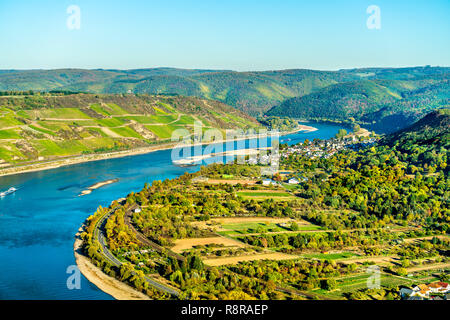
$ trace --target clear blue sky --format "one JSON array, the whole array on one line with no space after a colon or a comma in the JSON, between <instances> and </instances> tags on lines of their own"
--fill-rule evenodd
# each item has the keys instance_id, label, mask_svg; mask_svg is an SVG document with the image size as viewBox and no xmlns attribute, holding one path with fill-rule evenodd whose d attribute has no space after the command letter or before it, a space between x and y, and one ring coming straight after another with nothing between
<instances>
[{"instance_id":1,"label":"clear blue sky","mask_svg":"<svg viewBox=\"0 0 450 320\"><path fill-rule=\"evenodd\" d=\"M232 0L221 1L169 0L129 0L125 1L105 0L0 0L0 69L101 68L112 68L123 69L157 67L208 68L243 70L266 70L296 68L331 70L343 68L381 66L450 65L450 0L425 1L409 0L334 1ZM73 3L81 8L81 30L68 30L66 23L68 16L66 9ZM369 16L366 12L367 7L373 4L381 8L381 30L369 30L365 24Z\"/></svg>"}]
</instances>

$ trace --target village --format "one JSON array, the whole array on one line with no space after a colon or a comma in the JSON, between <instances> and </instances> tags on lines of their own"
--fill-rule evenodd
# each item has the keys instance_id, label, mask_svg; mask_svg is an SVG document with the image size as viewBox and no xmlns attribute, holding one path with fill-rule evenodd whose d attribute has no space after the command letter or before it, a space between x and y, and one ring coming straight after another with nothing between
<instances>
[{"instance_id":1,"label":"village","mask_svg":"<svg viewBox=\"0 0 450 320\"><path fill-rule=\"evenodd\" d=\"M324 140L314 139L312 142L308 140L302 143L301 143L281 149L281 157L288 158L292 155L301 155L301 156L313 159L320 158L329 158L336 153L345 149L351 149L356 151L374 144L379 138L368 133L368 131L364 129L360 129L356 134L351 134L341 137L337 136L328 140Z\"/></svg>"},{"instance_id":2,"label":"village","mask_svg":"<svg viewBox=\"0 0 450 320\"><path fill-rule=\"evenodd\" d=\"M437 281L429 284L421 284L411 287L413 288L406 287L400 288L399 293L400 297L404 300L450 300L450 287L448 283L444 282Z\"/></svg>"}]
</instances>

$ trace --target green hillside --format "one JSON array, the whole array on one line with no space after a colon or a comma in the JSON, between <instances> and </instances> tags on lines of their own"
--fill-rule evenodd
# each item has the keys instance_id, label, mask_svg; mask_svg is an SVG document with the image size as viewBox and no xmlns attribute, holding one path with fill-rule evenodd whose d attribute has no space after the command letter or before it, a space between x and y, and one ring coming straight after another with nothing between
<instances>
[{"instance_id":1,"label":"green hillside","mask_svg":"<svg viewBox=\"0 0 450 320\"><path fill-rule=\"evenodd\" d=\"M280 116L314 120L328 120L348 122L352 118L361 123L365 124L374 130L385 132L392 132L403 128L411 124L432 110L450 105L450 88L448 75L436 75L432 77L427 76L411 80L365 80L354 82L341 83L324 88L308 95L289 99L269 110L266 114L270 116Z\"/></svg>"},{"instance_id":2,"label":"green hillside","mask_svg":"<svg viewBox=\"0 0 450 320\"><path fill-rule=\"evenodd\" d=\"M220 102L180 96L120 95L62 94L44 94L40 95L13 95L0 97L0 168L35 161L51 160L60 157L123 150L169 142L173 131L180 129L186 129L193 134L193 127L195 120L203 123L204 128L214 128L225 129L259 127L256 120L235 109Z\"/></svg>"},{"instance_id":3,"label":"green hillside","mask_svg":"<svg viewBox=\"0 0 450 320\"><path fill-rule=\"evenodd\" d=\"M450 149L450 109L447 108L434 111L418 121L408 128L387 136L380 143L391 147L395 150L402 152L404 156L408 155L410 164L417 166L422 166L426 164L428 169L433 166L437 167L441 167L448 172L447 161L447 154Z\"/></svg>"}]
</instances>

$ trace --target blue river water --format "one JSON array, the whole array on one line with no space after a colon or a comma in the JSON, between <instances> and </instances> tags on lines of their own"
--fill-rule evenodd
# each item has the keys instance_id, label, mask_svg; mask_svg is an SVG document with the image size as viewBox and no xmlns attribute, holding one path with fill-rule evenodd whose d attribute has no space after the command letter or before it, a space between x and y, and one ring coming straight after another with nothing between
<instances>
[{"instance_id":1,"label":"blue river water","mask_svg":"<svg viewBox=\"0 0 450 320\"><path fill-rule=\"evenodd\" d=\"M114 200L125 196L131 192L141 190L146 182L175 178L186 172L196 172L200 166L188 167L178 167L171 164L171 150L164 150L146 154L79 164L43 171L0 177L0 192L13 186L19 189L16 193L0 199L0 300L100 300L113 298L82 277L80 289L69 290L66 284L68 277L67 268L75 263L73 251L74 236L85 219L94 212L99 205L106 207ZM313 132L301 132L281 137L281 143L295 144L306 139L313 140L314 138L327 139L335 135L342 126L315 122L312 126L320 130ZM96 182L119 178L118 182L93 191L90 195L79 197L80 192Z\"/></svg>"}]
</instances>

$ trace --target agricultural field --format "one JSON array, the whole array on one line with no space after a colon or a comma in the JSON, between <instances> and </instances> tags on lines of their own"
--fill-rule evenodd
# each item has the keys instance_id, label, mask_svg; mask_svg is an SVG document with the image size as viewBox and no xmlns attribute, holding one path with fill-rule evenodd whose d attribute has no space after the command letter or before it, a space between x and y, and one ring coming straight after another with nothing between
<instances>
[{"instance_id":1,"label":"agricultural field","mask_svg":"<svg viewBox=\"0 0 450 320\"><path fill-rule=\"evenodd\" d=\"M271 252L270 253L266 253L246 255L235 256L220 258L204 259L203 261L206 265L211 266L215 266L232 265L247 261L270 260L278 261L285 260L292 260L298 258L295 256L281 253Z\"/></svg>"},{"instance_id":2,"label":"agricultural field","mask_svg":"<svg viewBox=\"0 0 450 320\"><path fill-rule=\"evenodd\" d=\"M285 191L266 189L268 190L244 190L237 192L237 195L242 197L245 199L263 200L266 199L273 199L276 201L282 201L291 200L295 199L295 196L291 193Z\"/></svg>"},{"instance_id":3,"label":"agricultural field","mask_svg":"<svg viewBox=\"0 0 450 320\"><path fill-rule=\"evenodd\" d=\"M200 246L213 245L222 247L245 247L245 244L235 240L223 237L211 237L207 238L199 238L181 239L175 241L175 246L171 248L174 252L178 253L182 253L184 250L188 250Z\"/></svg>"},{"instance_id":4,"label":"agricultural field","mask_svg":"<svg viewBox=\"0 0 450 320\"><path fill-rule=\"evenodd\" d=\"M168 142L175 130L185 129L192 134L194 123L201 120L204 131L209 128L230 129L245 129L259 127L258 121L228 106L213 104L201 99L181 97L118 95L99 95L81 94L59 95L43 94L23 97L0 97L0 164L2 168L15 165L56 159L62 157L126 150ZM226 121L231 115L235 121Z\"/></svg>"}]
</instances>

